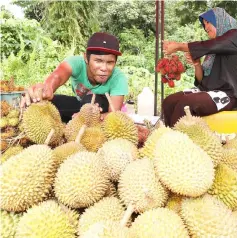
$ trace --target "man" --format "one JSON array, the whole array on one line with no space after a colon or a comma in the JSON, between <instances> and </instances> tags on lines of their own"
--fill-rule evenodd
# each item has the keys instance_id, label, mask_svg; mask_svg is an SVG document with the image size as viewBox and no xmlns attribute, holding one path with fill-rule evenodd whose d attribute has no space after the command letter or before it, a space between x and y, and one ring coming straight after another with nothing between
<instances>
[{"instance_id":1,"label":"man","mask_svg":"<svg viewBox=\"0 0 237 238\"><path fill-rule=\"evenodd\" d=\"M103 112L102 117L105 117L107 113L112 111L104 94L107 92L109 93L115 110L121 110L124 99L124 96L128 94L128 85L126 76L119 69L115 67L117 60L117 56L122 55L119 49L119 43L116 37L107 33L96 32L92 35L88 42L86 52L83 57L81 56L72 56L65 59L47 78L44 83L39 83L28 88L26 95L22 101L21 106L25 105L29 106L31 102L37 102L43 99L47 100L51 100L53 104L57 107L64 122L71 120L72 116L80 110L81 106L91 101L92 93L96 94L96 98L95 102L102 108ZM59 87L67 82L70 77L72 89L76 96L54 95L54 93Z\"/></svg>"}]
</instances>

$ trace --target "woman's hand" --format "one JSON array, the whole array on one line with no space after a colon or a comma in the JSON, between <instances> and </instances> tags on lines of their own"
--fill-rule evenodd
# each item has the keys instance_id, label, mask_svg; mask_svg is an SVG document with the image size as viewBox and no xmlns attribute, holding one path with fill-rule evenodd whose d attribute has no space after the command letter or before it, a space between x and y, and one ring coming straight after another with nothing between
<instances>
[{"instance_id":1,"label":"woman's hand","mask_svg":"<svg viewBox=\"0 0 237 238\"><path fill-rule=\"evenodd\" d=\"M200 66L201 64L201 63L200 59L198 59L194 60L191 55L190 52L186 52L185 55L185 56L187 63L195 66Z\"/></svg>"},{"instance_id":2,"label":"woman's hand","mask_svg":"<svg viewBox=\"0 0 237 238\"><path fill-rule=\"evenodd\" d=\"M163 41L163 50L164 54L169 55L176 52L178 49L178 42L172 41Z\"/></svg>"}]
</instances>

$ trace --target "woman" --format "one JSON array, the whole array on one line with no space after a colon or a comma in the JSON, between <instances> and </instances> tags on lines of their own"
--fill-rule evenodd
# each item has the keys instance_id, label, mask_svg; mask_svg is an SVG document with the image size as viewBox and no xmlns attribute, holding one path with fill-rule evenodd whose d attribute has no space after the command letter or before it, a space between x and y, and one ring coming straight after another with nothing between
<instances>
[{"instance_id":1,"label":"woman","mask_svg":"<svg viewBox=\"0 0 237 238\"><path fill-rule=\"evenodd\" d=\"M193 64L195 68L195 80L194 84L196 88L186 90L168 96L163 102L162 107L166 126L173 127L180 117L185 116L184 107L189 105L192 115L198 116L206 116L221 111L231 110L237 106L237 21L232 17L223 9L216 7L200 15L199 19L208 35L209 40L205 41L187 43L171 42L164 42L163 48L165 54L169 55L178 51L188 52L186 54L187 62ZM201 64L200 58L205 55L205 58L202 65Z\"/></svg>"}]
</instances>

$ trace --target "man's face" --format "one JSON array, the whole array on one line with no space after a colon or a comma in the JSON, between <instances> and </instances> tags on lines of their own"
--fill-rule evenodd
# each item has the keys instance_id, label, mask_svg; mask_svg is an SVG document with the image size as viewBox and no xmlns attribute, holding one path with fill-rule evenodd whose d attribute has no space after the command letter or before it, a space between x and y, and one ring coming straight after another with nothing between
<instances>
[{"instance_id":1,"label":"man's face","mask_svg":"<svg viewBox=\"0 0 237 238\"><path fill-rule=\"evenodd\" d=\"M107 55L97 55L91 54L90 56L89 63L86 57L86 54L84 57L88 67L87 68L88 77L91 83L94 84L102 84L106 82L111 75L116 63L116 56L111 54Z\"/></svg>"},{"instance_id":2,"label":"man's face","mask_svg":"<svg viewBox=\"0 0 237 238\"><path fill-rule=\"evenodd\" d=\"M216 28L209 22L204 19L203 18L203 22L205 27L205 31L207 32L209 39L213 39L216 38Z\"/></svg>"}]
</instances>

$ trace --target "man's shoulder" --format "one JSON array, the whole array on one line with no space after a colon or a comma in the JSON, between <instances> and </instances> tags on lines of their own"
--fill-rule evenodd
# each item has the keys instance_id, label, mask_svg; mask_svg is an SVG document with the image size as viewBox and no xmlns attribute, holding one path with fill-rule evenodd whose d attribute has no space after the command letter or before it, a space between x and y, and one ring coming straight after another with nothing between
<instances>
[{"instance_id":1,"label":"man's shoulder","mask_svg":"<svg viewBox=\"0 0 237 238\"><path fill-rule=\"evenodd\" d=\"M126 76L122 70L120 68L116 67L115 67L112 74L112 77L116 77L114 78L118 77L122 77L126 78Z\"/></svg>"},{"instance_id":2,"label":"man's shoulder","mask_svg":"<svg viewBox=\"0 0 237 238\"><path fill-rule=\"evenodd\" d=\"M69 56L64 59L64 61L68 62L69 64L72 63L78 62L76 63L84 62L84 60L83 56L79 55L72 55L74 56Z\"/></svg>"}]
</instances>

